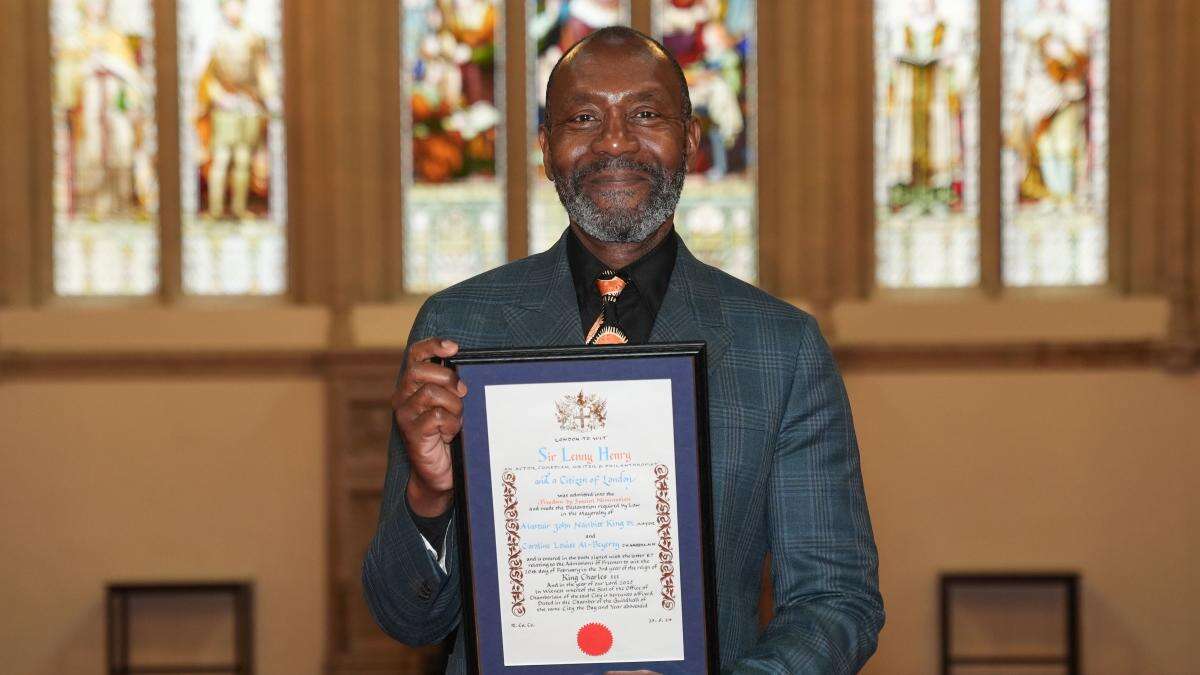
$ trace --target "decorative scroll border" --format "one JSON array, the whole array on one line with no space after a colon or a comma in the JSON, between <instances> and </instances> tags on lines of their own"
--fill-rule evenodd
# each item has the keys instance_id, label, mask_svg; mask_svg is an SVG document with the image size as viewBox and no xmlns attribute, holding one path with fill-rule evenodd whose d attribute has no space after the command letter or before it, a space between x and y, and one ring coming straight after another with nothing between
<instances>
[{"instance_id":1,"label":"decorative scroll border","mask_svg":"<svg viewBox=\"0 0 1200 675\"><path fill-rule=\"evenodd\" d=\"M507 565L511 591L511 611L514 616L521 617L526 613L523 577L523 562L521 556L520 537L519 533L520 523L517 510L516 489L516 474L510 471L505 471L502 476L506 538L508 553Z\"/></svg>"},{"instance_id":2,"label":"decorative scroll border","mask_svg":"<svg viewBox=\"0 0 1200 675\"><path fill-rule=\"evenodd\" d=\"M659 563L662 607L667 610L674 609L676 602L676 591L673 544L671 533L671 511L669 499L669 468L662 464L658 464L653 468L656 490L656 506L659 542Z\"/></svg>"}]
</instances>

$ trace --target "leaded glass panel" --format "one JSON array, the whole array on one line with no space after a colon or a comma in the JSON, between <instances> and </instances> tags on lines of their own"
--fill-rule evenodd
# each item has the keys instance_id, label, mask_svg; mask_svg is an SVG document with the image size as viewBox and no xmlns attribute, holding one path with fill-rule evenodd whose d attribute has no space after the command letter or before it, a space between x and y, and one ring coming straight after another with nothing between
<instances>
[{"instance_id":1,"label":"leaded glass panel","mask_svg":"<svg viewBox=\"0 0 1200 675\"><path fill-rule=\"evenodd\" d=\"M690 4L661 0L653 1L654 32L683 67L695 113L703 126L699 154L685 184L675 217L676 228L694 254L701 259L753 284L757 277L755 118L756 7L754 0L704 0Z\"/></svg>"},{"instance_id":2,"label":"leaded glass panel","mask_svg":"<svg viewBox=\"0 0 1200 675\"><path fill-rule=\"evenodd\" d=\"M875 130L876 279L878 286L894 288L971 286L979 280L979 182L978 19L976 2L968 0L875 0Z\"/></svg>"},{"instance_id":3,"label":"leaded glass panel","mask_svg":"<svg viewBox=\"0 0 1200 675\"><path fill-rule=\"evenodd\" d=\"M506 258L504 187L503 32L504 9L499 0L403 0L402 102L404 205L404 283L406 292L433 292L503 263Z\"/></svg>"},{"instance_id":4,"label":"leaded glass panel","mask_svg":"<svg viewBox=\"0 0 1200 675\"><path fill-rule=\"evenodd\" d=\"M159 248L157 230L158 191L153 18L150 0L54 0L50 4L52 94L54 291L60 295L146 295L157 289Z\"/></svg>"},{"instance_id":5,"label":"leaded glass panel","mask_svg":"<svg viewBox=\"0 0 1200 675\"><path fill-rule=\"evenodd\" d=\"M180 98L180 143L183 289L190 294L279 294L286 289L286 180L281 9L280 0L178 0L178 50Z\"/></svg>"},{"instance_id":6,"label":"leaded glass panel","mask_svg":"<svg viewBox=\"0 0 1200 675\"><path fill-rule=\"evenodd\" d=\"M563 53L582 38L602 27L629 23L629 0L531 0L526 4L527 64L527 98L530 175L529 204L529 249L531 253L543 251L554 243L568 225L568 216L559 201L553 184L546 178L541 151L537 143L537 129L545 118L545 91L551 70Z\"/></svg>"},{"instance_id":7,"label":"leaded glass panel","mask_svg":"<svg viewBox=\"0 0 1200 675\"><path fill-rule=\"evenodd\" d=\"M1007 286L1094 285L1107 281L1108 31L1108 4L1106 0L1005 0L1003 7L1003 116L1004 134L1002 204L1003 278Z\"/></svg>"}]
</instances>

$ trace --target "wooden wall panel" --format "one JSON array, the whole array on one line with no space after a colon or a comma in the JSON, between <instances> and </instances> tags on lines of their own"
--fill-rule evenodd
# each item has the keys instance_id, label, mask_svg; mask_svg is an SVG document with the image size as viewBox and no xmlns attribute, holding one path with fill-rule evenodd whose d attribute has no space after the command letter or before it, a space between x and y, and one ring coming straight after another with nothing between
<instances>
[{"instance_id":1,"label":"wooden wall panel","mask_svg":"<svg viewBox=\"0 0 1200 675\"><path fill-rule=\"evenodd\" d=\"M317 64L305 85L313 90L314 117L312 121L319 139L319 152L313 164L300 168L312 176L313 192L306 195L313 218L307 233L313 263L325 270L319 291L322 302L336 307L349 299L339 296L339 281L345 266L342 262L342 255L336 245L339 238L336 231L339 220L337 210L337 195L342 188L341 156L337 152L341 130L339 115L343 106L343 92L336 86L338 63L345 58L339 38L340 13L336 5L318 0L309 0L310 13L305 19L313 22L313 40L311 46Z\"/></svg>"},{"instance_id":2,"label":"wooden wall panel","mask_svg":"<svg viewBox=\"0 0 1200 675\"><path fill-rule=\"evenodd\" d=\"M29 211L30 146L26 139L30 110L33 106L28 94L29 54L24 44L28 19L29 5L21 2L0 2L0 39L8 48L0 62L0 204L4 204L0 211L0 304L28 304L32 301L33 259L33 233Z\"/></svg>"},{"instance_id":3,"label":"wooden wall panel","mask_svg":"<svg viewBox=\"0 0 1200 675\"><path fill-rule=\"evenodd\" d=\"M802 3L805 8L804 27L808 55L801 71L808 82L807 118L810 122L806 140L807 156L802 164L807 197L803 206L803 226L811 245L807 249L806 281L807 293L818 319L825 325L832 299L833 241L833 193L837 180L835 176L837 169L833 160L840 125L835 121L842 111L835 109L833 67L842 55L834 51L836 23L835 3Z\"/></svg>"},{"instance_id":4,"label":"wooden wall panel","mask_svg":"<svg viewBox=\"0 0 1200 675\"><path fill-rule=\"evenodd\" d=\"M313 0L290 0L287 15L293 25L289 28L287 85L292 117L289 121L292 246L297 265L297 299L346 307L356 302L385 300L397 294L402 276L400 225L400 47L399 8L396 2L377 0L337 4Z\"/></svg>"},{"instance_id":5,"label":"wooden wall panel","mask_svg":"<svg viewBox=\"0 0 1200 675\"><path fill-rule=\"evenodd\" d=\"M347 80L351 83L361 82L365 84L352 87L355 136L348 145L352 154L350 180L353 189L346 196L359 207L352 220L338 229L348 234L357 230L355 241L357 268L351 287L353 298L378 298L381 291L383 255L369 255L368 251L381 251L383 224L381 220L382 189L383 109L382 92L386 89L395 89L399 81L399 69L391 87L383 85L380 76L385 66L380 27L385 23L381 3L376 2L343 3L355 48L347 60ZM399 106L389 111L394 119L399 119ZM398 15L392 16L398 22Z\"/></svg>"},{"instance_id":6,"label":"wooden wall panel","mask_svg":"<svg viewBox=\"0 0 1200 675\"><path fill-rule=\"evenodd\" d=\"M1164 56L1162 36L1172 18L1164 9L1164 0L1139 5L1130 15L1131 68L1129 93L1131 102L1128 133L1114 139L1115 156L1127 155L1130 166L1129 180L1124 191L1116 197L1127 199L1129 204L1130 254L1130 290L1136 294L1162 291L1163 240L1164 216L1162 208L1162 190L1169 189L1163 169L1161 156L1165 143L1161 101L1165 85L1162 61Z\"/></svg>"},{"instance_id":7,"label":"wooden wall panel","mask_svg":"<svg viewBox=\"0 0 1200 675\"><path fill-rule=\"evenodd\" d=\"M155 101L158 145L156 163L159 187L159 297L168 302L177 301L182 296L180 132L177 21L177 3L171 0L154 0L155 62L157 85Z\"/></svg>"},{"instance_id":8,"label":"wooden wall panel","mask_svg":"<svg viewBox=\"0 0 1200 675\"><path fill-rule=\"evenodd\" d=\"M653 35L652 26L652 0L630 0L630 26L649 35Z\"/></svg>"},{"instance_id":9,"label":"wooden wall panel","mask_svg":"<svg viewBox=\"0 0 1200 675\"><path fill-rule=\"evenodd\" d=\"M1161 192L1160 198L1164 232L1164 279L1167 295L1173 307L1168 335L1172 365L1185 366L1190 360L1191 343L1190 225L1187 221L1185 187L1189 161L1187 155L1186 130L1185 70L1188 64L1179 59L1170 59L1163 62L1164 97L1160 117L1165 138L1175 140L1164 145L1160 159L1163 178L1178 184ZM1176 54L1184 50L1186 25L1181 19L1187 12L1182 3L1193 0L1169 0L1174 19L1162 27L1161 48L1168 54Z\"/></svg>"},{"instance_id":10,"label":"wooden wall panel","mask_svg":"<svg viewBox=\"0 0 1200 675\"><path fill-rule=\"evenodd\" d=\"M329 542L328 633L325 672L335 675L357 675L365 673L439 672L449 645L414 648L399 643L379 629L366 604L361 583L361 564L378 522L387 463L388 438L392 424L391 409L386 397L394 383L391 364L385 363L369 370L334 366L329 371L329 453L327 470L330 532Z\"/></svg>"},{"instance_id":11,"label":"wooden wall panel","mask_svg":"<svg viewBox=\"0 0 1200 675\"><path fill-rule=\"evenodd\" d=\"M360 205L355 221L343 223L345 231L361 230L356 249L355 282L352 286L352 301L380 301L393 297L399 289L398 263L401 217L399 201L401 162L400 151L400 3L389 0L372 0L355 4L351 19L351 69L347 74L351 126L347 130L355 135L350 145L353 151L348 172L355 189L348 195Z\"/></svg>"},{"instance_id":12,"label":"wooden wall panel","mask_svg":"<svg viewBox=\"0 0 1200 675\"><path fill-rule=\"evenodd\" d=\"M1110 286L1117 292L1127 293L1131 291L1131 278L1132 272L1130 250L1132 204L1129 198L1133 167L1130 160L1131 115L1133 107L1131 74L1133 70L1132 14L1134 5L1130 0L1113 0L1110 6L1110 75L1109 100L1110 132L1109 163L1109 250L1108 255Z\"/></svg>"},{"instance_id":13,"label":"wooden wall panel","mask_svg":"<svg viewBox=\"0 0 1200 675\"><path fill-rule=\"evenodd\" d=\"M772 145L773 152L759 152L759 191L763 278L771 292L790 297L802 296L806 288L804 272L810 264L801 221L806 187L802 183L807 152L803 130L809 122L805 101L809 99L800 56L808 51L795 48L804 41L804 9L808 3L765 3L760 6L759 23L762 49L758 61L759 78L760 146Z\"/></svg>"},{"instance_id":14,"label":"wooden wall panel","mask_svg":"<svg viewBox=\"0 0 1200 675\"><path fill-rule=\"evenodd\" d=\"M527 256L529 246L528 224L529 186L530 179L528 149L530 145L525 117L526 95L526 47L525 4L513 2L506 5L504 34L505 42L504 90L506 98L504 103L506 131L504 135L506 168L505 185L507 196L506 204L507 252L508 260L514 260Z\"/></svg>"},{"instance_id":15,"label":"wooden wall panel","mask_svg":"<svg viewBox=\"0 0 1200 675\"><path fill-rule=\"evenodd\" d=\"M382 1L377 29L380 42L372 58L382 58L381 69L378 77L380 134L374 152L380 155L378 224L380 228L378 251L383 254L382 276L378 290L371 298L377 300L396 299L402 290L403 272L402 250L403 242L401 222L402 208L400 185L401 173L401 157L397 149L401 146L400 112L402 103L399 84L401 79L400 60L401 49L400 2Z\"/></svg>"},{"instance_id":16,"label":"wooden wall panel","mask_svg":"<svg viewBox=\"0 0 1200 675\"><path fill-rule=\"evenodd\" d=\"M1189 28L1183 41L1191 47L1191 54L1187 59L1188 70L1186 74L1185 90L1189 93L1185 116L1189 166L1184 189L1189 199L1190 246L1191 256L1190 267L1191 271L1190 282L1191 305L1190 309L1192 366L1200 365L1200 111L1200 57L1200 16L1200 3L1187 3L1188 12L1182 23Z\"/></svg>"},{"instance_id":17,"label":"wooden wall panel","mask_svg":"<svg viewBox=\"0 0 1200 675\"><path fill-rule=\"evenodd\" d=\"M865 297L874 285L874 206L872 201L874 178L874 71L873 14L863 9L862 3L841 3L844 26L836 41L854 48L838 61L844 65L839 71L838 82L843 88L843 110L847 140L846 147L839 152L840 178L846 183L837 200L837 212L845 214L835 239L839 253L835 261L839 275L835 293L837 297Z\"/></svg>"},{"instance_id":18,"label":"wooden wall panel","mask_svg":"<svg viewBox=\"0 0 1200 675\"><path fill-rule=\"evenodd\" d=\"M362 263L360 259L362 233L364 226L361 187L364 178L356 135L368 132L361 128L363 92L373 84L368 80L358 78L357 50L362 42L357 25L366 3L326 3L321 9L330 28L327 48L319 48L331 62L328 87L330 96L322 104L330 110L330 125L327 129L331 155L331 182L322 198L328 200L331 218L321 225L333 259L333 276L330 302L337 313L347 311L360 289L359 280L353 271Z\"/></svg>"},{"instance_id":19,"label":"wooden wall panel","mask_svg":"<svg viewBox=\"0 0 1200 675\"><path fill-rule=\"evenodd\" d=\"M322 57L316 47L317 24L312 21L314 10L311 0L286 0L284 7L284 48L285 52L284 107L288 120L287 133L289 173L287 183L289 195L288 216L289 285L293 299L302 302L317 302L322 296L320 290L323 268L313 256L320 250L313 246L316 215L312 201L307 196L316 192L322 177L307 167L321 165L323 146L319 129L315 122L319 108L320 84L317 75Z\"/></svg>"},{"instance_id":20,"label":"wooden wall panel","mask_svg":"<svg viewBox=\"0 0 1200 675\"><path fill-rule=\"evenodd\" d=\"M980 37L979 56L979 72L980 156L979 160L980 200L979 206L980 248L980 288L989 296L999 295L1003 290L1002 280L1001 190L1001 133L987 133L989 129L1001 130L1002 120L1001 90L1002 86L1002 0L981 0L979 8Z\"/></svg>"},{"instance_id":21,"label":"wooden wall panel","mask_svg":"<svg viewBox=\"0 0 1200 675\"><path fill-rule=\"evenodd\" d=\"M780 179L779 164L782 153L764 153L761 149L768 141L774 144L781 144L783 101L787 100L779 60L766 56L779 53L786 35L778 2L759 5L757 17L759 55L757 65L758 99L757 103L758 121L758 227L759 285L778 294L781 288L782 251L785 246L779 196L783 185Z\"/></svg>"},{"instance_id":22,"label":"wooden wall panel","mask_svg":"<svg viewBox=\"0 0 1200 675\"><path fill-rule=\"evenodd\" d=\"M865 297L873 281L873 125L873 17L870 3L821 0L802 3L761 3L759 7L759 210L761 276L763 288L785 297L803 297L822 315L838 297Z\"/></svg>"},{"instance_id":23,"label":"wooden wall panel","mask_svg":"<svg viewBox=\"0 0 1200 675\"><path fill-rule=\"evenodd\" d=\"M28 226L31 230L32 302L39 303L50 301L53 290L52 252L52 191L53 173L50 65L50 45L48 1L26 0L26 32L23 40L26 51L27 75L25 85L28 121L24 134L18 136L27 146L29 160L26 186Z\"/></svg>"},{"instance_id":24,"label":"wooden wall panel","mask_svg":"<svg viewBox=\"0 0 1200 675\"><path fill-rule=\"evenodd\" d=\"M1171 168L1180 174L1180 189L1177 197L1171 202L1177 214L1174 239L1170 248L1175 249L1170 273L1172 278L1168 294L1172 301L1171 329L1172 355L1169 364L1178 369L1189 369L1200 365L1200 113L1200 21L1200 4L1189 0L1176 0L1178 18L1173 25L1170 49L1186 58L1175 58L1172 63L1174 85L1170 99L1173 130L1180 140L1174 143L1174 160Z\"/></svg>"}]
</instances>

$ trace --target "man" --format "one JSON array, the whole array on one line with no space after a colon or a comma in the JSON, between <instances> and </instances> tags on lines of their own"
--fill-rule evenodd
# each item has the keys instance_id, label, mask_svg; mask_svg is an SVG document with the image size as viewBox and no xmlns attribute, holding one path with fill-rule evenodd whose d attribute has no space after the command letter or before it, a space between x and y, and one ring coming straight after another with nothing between
<instances>
[{"instance_id":1,"label":"man","mask_svg":"<svg viewBox=\"0 0 1200 675\"><path fill-rule=\"evenodd\" d=\"M75 216L96 221L108 219L141 219L154 208L155 191L149 169L154 161L143 140L148 126L153 124L153 86L139 69L136 43L139 36L122 34L113 24L108 0L79 0L80 25L75 33L65 36L56 62L55 108L64 113L71 163L68 181L70 185L70 212Z\"/></svg>"},{"instance_id":2,"label":"man","mask_svg":"<svg viewBox=\"0 0 1200 675\"><path fill-rule=\"evenodd\" d=\"M245 5L243 0L219 0L223 24L213 46L211 57L198 85L198 102L201 112L200 127L210 126L210 164L208 170L208 212L213 220L225 218L225 192L229 189L232 215L238 219L252 218L247 204L251 187L254 157L265 139L266 123L270 115L279 111L278 84L269 59L266 40L244 22ZM257 176L265 190L267 176Z\"/></svg>"},{"instance_id":3,"label":"man","mask_svg":"<svg viewBox=\"0 0 1200 675\"><path fill-rule=\"evenodd\" d=\"M888 188L892 191L891 205L913 215L932 212L941 216L959 204L952 187L962 181L961 101L966 80L962 69L964 43L961 30L946 18L944 10L933 0L913 0L900 25L893 27L889 41L891 62L887 90L887 129L888 143L885 168Z\"/></svg>"},{"instance_id":4,"label":"man","mask_svg":"<svg viewBox=\"0 0 1200 675\"><path fill-rule=\"evenodd\" d=\"M1066 212L1076 205L1082 176L1086 173L1088 159L1087 136L1089 95L1090 43L1093 30L1062 1L1040 0L1037 10L1016 29L1017 46L1014 71L1017 75L1014 90L1019 112L1013 118L1010 144L1014 146L1025 166L1019 188L1019 200L1025 204L1040 204L1041 210L1048 211L1058 208Z\"/></svg>"},{"instance_id":5,"label":"man","mask_svg":"<svg viewBox=\"0 0 1200 675\"><path fill-rule=\"evenodd\" d=\"M459 431L465 386L450 370L429 361L468 348L590 343L701 340L707 342L719 641L723 668L741 672L844 673L857 671L874 651L884 616L877 588L877 559L865 502L850 411L841 378L812 317L695 259L673 231L673 211L700 137L680 68L658 43L632 29L616 27L598 30L566 53L548 83L548 119L538 132L548 174L572 220L562 239L547 252L504 266L431 296L417 316L394 402L395 420L379 526L362 566L367 601L381 627L399 640L413 644L439 642L461 619L456 537L446 534L454 488L448 444ZM776 615L763 633L758 632L757 609L763 560L771 552ZM461 632L449 665L450 672L463 671Z\"/></svg>"}]
</instances>

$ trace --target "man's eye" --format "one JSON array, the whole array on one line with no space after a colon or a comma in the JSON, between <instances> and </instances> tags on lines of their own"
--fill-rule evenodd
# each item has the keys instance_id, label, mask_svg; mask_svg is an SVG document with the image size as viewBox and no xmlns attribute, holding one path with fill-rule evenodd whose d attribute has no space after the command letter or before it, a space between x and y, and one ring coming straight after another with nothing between
<instances>
[{"instance_id":1,"label":"man's eye","mask_svg":"<svg viewBox=\"0 0 1200 675\"><path fill-rule=\"evenodd\" d=\"M666 118L660 113L654 110L645 109L637 111L632 114L630 118L633 123L646 127L658 127Z\"/></svg>"},{"instance_id":2,"label":"man's eye","mask_svg":"<svg viewBox=\"0 0 1200 675\"><path fill-rule=\"evenodd\" d=\"M573 116L568 119L569 122L578 123L586 123L590 122L595 121L595 117L589 113L580 113Z\"/></svg>"}]
</instances>

